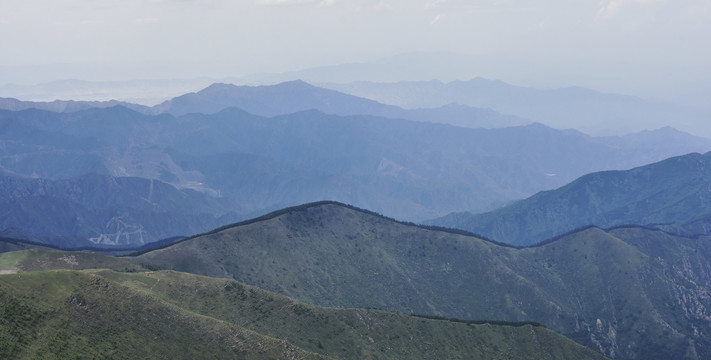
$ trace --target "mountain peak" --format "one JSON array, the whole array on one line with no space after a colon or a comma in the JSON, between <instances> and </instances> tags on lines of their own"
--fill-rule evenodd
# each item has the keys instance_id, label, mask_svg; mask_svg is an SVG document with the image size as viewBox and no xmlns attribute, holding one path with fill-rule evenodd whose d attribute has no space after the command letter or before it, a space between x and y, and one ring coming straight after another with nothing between
<instances>
[{"instance_id":1,"label":"mountain peak","mask_svg":"<svg viewBox=\"0 0 711 360\"><path fill-rule=\"evenodd\" d=\"M281 86L294 87L298 86L303 87L308 87L315 88L315 86L314 86L309 83L305 81L300 79L295 79L297 80L293 80L279 83L273 86Z\"/></svg>"},{"instance_id":2,"label":"mountain peak","mask_svg":"<svg viewBox=\"0 0 711 360\"><path fill-rule=\"evenodd\" d=\"M275 89L281 90L286 89L316 89L316 87L302 80L292 80L294 81L289 81L271 85L238 85L226 83L214 83L196 93L206 96L213 96L218 94L231 93L239 93L243 95L247 93L248 90L254 90L258 89L262 90Z\"/></svg>"},{"instance_id":3,"label":"mountain peak","mask_svg":"<svg viewBox=\"0 0 711 360\"><path fill-rule=\"evenodd\" d=\"M213 83L207 87L197 92L197 94L205 96L210 96L222 93L234 91L240 88L238 86L233 84L223 83Z\"/></svg>"}]
</instances>

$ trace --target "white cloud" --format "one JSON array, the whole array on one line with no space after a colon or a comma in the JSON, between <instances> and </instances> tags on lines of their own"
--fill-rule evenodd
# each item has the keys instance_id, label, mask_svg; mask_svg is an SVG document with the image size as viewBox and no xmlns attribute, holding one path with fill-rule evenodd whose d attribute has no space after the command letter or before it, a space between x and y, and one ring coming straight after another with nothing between
<instances>
[{"instance_id":1,"label":"white cloud","mask_svg":"<svg viewBox=\"0 0 711 360\"><path fill-rule=\"evenodd\" d=\"M441 14L438 14L430 23L430 25L435 25L441 18Z\"/></svg>"}]
</instances>

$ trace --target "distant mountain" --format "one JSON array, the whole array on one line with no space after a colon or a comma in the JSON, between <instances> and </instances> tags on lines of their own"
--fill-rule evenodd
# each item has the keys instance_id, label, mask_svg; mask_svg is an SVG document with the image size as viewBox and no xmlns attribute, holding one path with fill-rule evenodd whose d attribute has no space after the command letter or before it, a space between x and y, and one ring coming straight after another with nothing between
<instances>
[{"instance_id":1,"label":"distant mountain","mask_svg":"<svg viewBox=\"0 0 711 360\"><path fill-rule=\"evenodd\" d=\"M669 126L700 136L711 137L711 129L707 125L707 120L711 114L708 109L699 109L631 96L602 93L588 89L577 87L554 89L540 89L517 86L500 81L481 78L476 78L466 81L454 81L446 83L438 81L409 81L388 83L358 82L343 84L320 84L322 86L350 94L406 108L436 107L452 103L456 103L479 108L489 108L499 113L522 117L560 129L572 128L591 134L618 134L629 133Z\"/></svg>"},{"instance_id":2,"label":"distant mountain","mask_svg":"<svg viewBox=\"0 0 711 360\"><path fill-rule=\"evenodd\" d=\"M256 115L271 117L309 110L317 110L326 114L343 115L365 115L449 124L473 128L495 128L528 124L529 120L512 116L501 115L489 109L480 109L467 106L451 104L436 108L407 110L395 106L382 104L378 102L311 85L303 81L291 81L274 85L262 86L239 86L228 84L214 84L198 92L182 95L155 106L149 112L154 114L169 113L176 116L191 113L213 114L228 108L235 107Z\"/></svg>"},{"instance_id":3,"label":"distant mountain","mask_svg":"<svg viewBox=\"0 0 711 360\"><path fill-rule=\"evenodd\" d=\"M469 81L455 81L448 83L436 81L422 82L325 84L320 87L298 80L271 85L255 86L239 86L221 83L215 83L200 91L185 94L151 107L116 101L69 101L37 102L20 101L12 98L0 98L0 109L21 110L32 108L54 111L73 111L121 105L145 114L161 114L184 115L190 113L214 114L230 107L240 108L250 113L268 117L310 110L336 115L365 115L449 124L472 128L495 128L524 125L534 121L559 129L572 128L592 134L611 134L630 133L670 126L702 136L711 137L711 130L706 128L706 121L711 114L708 110L697 109L629 96L601 93L582 88L569 88L548 90L520 87L497 81L476 78Z\"/></svg>"},{"instance_id":4,"label":"distant mountain","mask_svg":"<svg viewBox=\"0 0 711 360\"><path fill-rule=\"evenodd\" d=\"M186 240L159 250L150 251L135 258L136 263L210 276L232 278L314 304L341 307L375 307L407 313L433 314L460 318L539 322L591 348L617 359L701 359L711 357L711 342L707 336L711 331L711 299L706 295L711 287L711 238L686 238L638 227L629 227L606 231L593 227L576 232L540 246L520 249L496 244L473 236L433 230L396 222L369 212L336 203L322 202L282 210L269 215Z\"/></svg>"},{"instance_id":5,"label":"distant mountain","mask_svg":"<svg viewBox=\"0 0 711 360\"><path fill-rule=\"evenodd\" d=\"M109 101L60 101L42 102L22 101L12 98L0 98L0 109L15 111L33 109L37 109L58 112L72 112L94 108L106 108L119 105L144 114L155 114L169 113L177 116L192 113L213 114L232 107L240 108L250 113L267 117L309 110L317 110L325 113L339 115L369 115L438 123L443 123L472 128L496 128L529 124L532 121L518 117L499 114L489 109L481 109L455 104L448 104L438 108L406 110L395 106L382 104L375 101L317 87L302 81L292 81L274 85L260 86L239 86L228 84L216 83L200 91L185 94L151 107L113 100Z\"/></svg>"},{"instance_id":6,"label":"distant mountain","mask_svg":"<svg viewBox=\"0 0 711 360\"><path fill-rule=\"evenodd\" d=\"M174 236L189 235L208 230L235 218L221 201L192 190L179 190L161 181L138 178L89 175L71 179L53 180L25 178L4 174L0 178L0 234L66 248L93 246L135 247Z\"/></svg>"},{"instance_id":7,"label":"distant mountain","mask_svg":"<svg viewBox=\"0 0 711 360\"><path fill-rule=\"evenodd\" d=\"M94 104L111 101L113 99L126 103L138 104L146 106L152 106L168 99L204 88L218 80L205 78L189 79L153 80L98 81L77 80L68 74L63 80L44 82L40 79L34 84L14 84L8 83L0 84L0 97L22 99L35 102L47 102L51 103L58 99L70 99L79 102L86 102ZM16 71L9 71L3 75L16 74ZM76 76L81 73L86 74L86 69L82 69ZM5 75L2 80L10 81Z\"/></svg>"},{"instance_id":8,"label":"distant mountain","mask_svg":"<svg viewBox=\"0 0 711 360\"><path fill-rule=\"evenodd\" d=\"M500 241L516 245L529 245L586 225L609 227L624 224L636 224L656 227L684 235L711 234L711 153L701 154L694 153L625 171L606 171L586 175L565 186L555 190L542 192L502 208L484 214L454 213L427 223L469 230Z\"/></svg>"},{"instance_id":9,"label":"distant mountain","mask_svg":"<svg viewBox=\"0 0 711 360\"><path fill-rule=\"evenodd\" d=\"M43 102L23 101L12 98L0 98L0 109L16 111L32 109L47 110L57 112L71 112L85 110L93 108L107 108L119 105L141 112L148 112L149 108L145 106L115 100L105 101L85 101L63 100L56 100L49 102Z\"/></svg>"},{"instance_id":10,"label":"distant mountain","mask_svg":"<svg viewBox=\"0 0 711 360\"><path fill-rule=\"evenodd\" d=\"M114 178L143 178L140 194L146 194L151 179L184 192L189 189L197 191L191 201L179 202L178 214L211 203L220 203L209 212L218 219L230 213L233 221L259 215L279 208L325 199L347 202L405 220L420 221L459 211L485 211L507 202L529 196L539 191L559 187L584 174L606 169L626 169L688 152L711 150L711 141L667 129L623 137L594 138L575 131L555 130L539 124L499 129L468 129L446 125L370 116L343 116L327 115L313 110L267 118L231 108L212 115L192 114L177 117L167 114L149 116L119 106L111 108L61 113L36 110L0 111L0 166L9 175L57 181L77 179L91 173ZM85 206L74 206L75 201L57 203L57 197L34 197L32 205L23 205L27 211L41 217L41 211L63 208L76 210L77 214L66 213L72 224ZM13 225L15 234L34 232L32 222L20 222L34 217L22 217ZM181 228L171 229L158 226L166 236L187 235ZM185 221L185 225L205 221L198 232L217 225L210 220ZM112 234L93 224L93 234ZM107 217L101 226L105 226L112 217ZM145 208L148 214L158 210Z\"/></svg>"},{"instance_id":11,"label":"distant mountain","mask_svg":"<svg viewBox=\"0 0 711 360\"><path fill-rule=\"evenodd\" d=\"M318 109L323 112L342 115L365 114L376 114L381 115L388 112L398 112L398 107L381 104L375 101L341 93L336 91L317 87L302 81L293 81L267 86L240 86L216 83L198 92L182 95L155 106L152 110L155 113L168 113L174 115L183 115L189 113L214 114L232 106L256 115L265 116L272 116L288 114L301 111Z\"/></svg>"},{"instance_id":12,"label":"distant mountain","mask_svg":"<svg viewBox=\"0 0 711 360\"><path fill-rule=\"evenodd\" d=\"M230 280L214 279L173 272L122 273L105 270L87 271L44 271L18 274L0 275L0 312L3 316L0 331L0 356L4 358L29 359L52 357L75 358L115 358L124 359L147 358L192 359L201 358L274 359L434 359L441 358L572 359L599 359L603 357L537 324L517 323L508 324L430 319L375 310L318 308ZM61 257L68 263L77 261L76 254L62 253Z\"/></svg>"}]
</instances>

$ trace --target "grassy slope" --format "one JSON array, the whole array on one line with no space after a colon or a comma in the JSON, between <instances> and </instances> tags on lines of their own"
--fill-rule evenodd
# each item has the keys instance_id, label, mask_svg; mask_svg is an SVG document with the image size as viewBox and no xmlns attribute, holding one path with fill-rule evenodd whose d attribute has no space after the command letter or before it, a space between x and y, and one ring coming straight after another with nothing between
<instances>
[{"instance_id":1,"label":"grassy slope","mask_svg":"<svg viewBox=\"0 0 711 360\"><path fill-rule=\"evenodd\" d=\"M696 240L672 236L675 246L662 247L667 238L656 238L664 233L639 229L635 234L590 228L538 247L518 249L497 245L477 238L413 227L335 204L320 204L293 209L270 217L188 240L167 248L142 254L137 261L161 267L211 276L232 278L311 303L327 306L375 307L409 313L424 313L471 319L531 320L540 322L590 347L619 358L703 358L711 355L711 347L704 334L710 334L711 300L701 295L709 289L710 247L696 247ZM695 310L684 310L687 293L694 294ZM696 268L685 267L686 259L696 255ZM651 254L639 245L646 242L658 253Z\"/></svg>"},{"instance_id":2,"label":"grassy slope","mask_svg":"<svg viewBox=\"0 0 711 360\"><path fill-rule=\"evenodd\" d=\"M142 271L149 270L144 266L139 265L134 261L94 253L84 252L72 252L52 250L29 249L31 250L16 251L4 253L0 253L0 271L7 273L62 269L70 269L79 270L83 269L104 268L119 271Z\"/></svg>"},{"instance_id":3,"label":"grassy slope","mask_svg":"<svg viewBox=\"0 0 711 360\"><path fill-rule=\"evenodd\" d=\"M0 322L0 356L15 358L111 357L118 358L318 358L320 353L331 357L349 359L423 358L542 359L599 359L600 355L542 327L529 324L517 326L466 323L427 319L375 310L317 308L265 291L229 280L208 278L177 272L120 273L102 270L98 271L45 271L0 276Z\"/></svg>"},{"instance_id":4,"label":"grassy slope","mask_svg":"<svg viewBox=\"0 0 711 360\"><path fill-rule=\"evenodd\" d=\"M50 271L0 276L0 292L2 311L0 331L0 357L21 359L84 358L121 358L125 359L148 358L183 359L206 358L241 358L246 359L285 358L290 354L295 358L318 358L280 340L267 338L234 325L186 311L142 292L109 280L98 273L67 271Z\"/></svg>"}]
</instances>

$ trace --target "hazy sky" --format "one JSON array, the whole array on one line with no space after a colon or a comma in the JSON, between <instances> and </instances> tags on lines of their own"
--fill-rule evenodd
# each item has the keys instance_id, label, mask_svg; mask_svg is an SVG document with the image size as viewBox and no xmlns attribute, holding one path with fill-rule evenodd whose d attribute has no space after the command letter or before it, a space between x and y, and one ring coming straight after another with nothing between
<instances>
[{"instance_id":1,"label":"hazy sky","mask_svg":"<svg viewBox=\"0 0 711 360\"><path fill-rule=\"evenodd\" d=\"M482 69L480 76L560 86L579 84L609 90L653 86L708 87L711 76L711 0L422 0L4 0L0 0L0 76L0 83L27 81L52 80L52 73L43 72L40 65L33 74L25 65L63 64L86 70L86 78L98 79L218 77L241 76L256 72L280 72L308 67L374 60L411 51L443 51L479 55L501 60L512 71L508 79L506 69ZM528 81L524 72L532 68Z\"/></svg>"}]
</instances>

